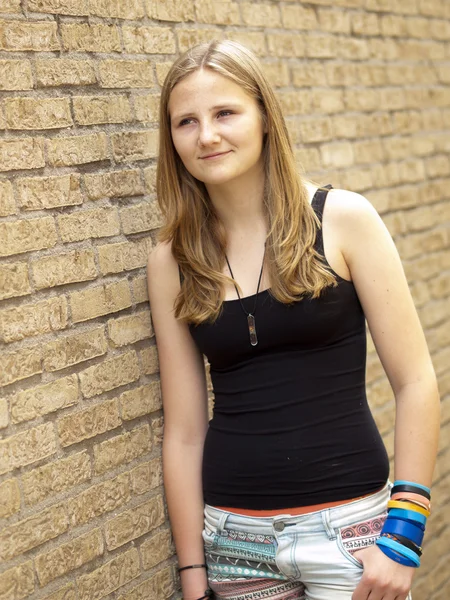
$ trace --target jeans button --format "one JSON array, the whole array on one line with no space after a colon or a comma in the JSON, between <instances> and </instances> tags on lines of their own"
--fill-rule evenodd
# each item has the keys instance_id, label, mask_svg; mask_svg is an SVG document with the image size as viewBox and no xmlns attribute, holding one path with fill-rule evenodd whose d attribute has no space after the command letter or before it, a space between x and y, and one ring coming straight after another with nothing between
<instances>
[{"instance_id":1,"label":"jeans button","mask_svg":"<svg viewBox=\"0 0 450 600\"><path fill-rule=\"evenodd\" d=\"M284 530L285 526L286 525L282 522L278 522L274 523L274 527L273 525L275 531L280 532Z\"/></svg>"}]
</instances>

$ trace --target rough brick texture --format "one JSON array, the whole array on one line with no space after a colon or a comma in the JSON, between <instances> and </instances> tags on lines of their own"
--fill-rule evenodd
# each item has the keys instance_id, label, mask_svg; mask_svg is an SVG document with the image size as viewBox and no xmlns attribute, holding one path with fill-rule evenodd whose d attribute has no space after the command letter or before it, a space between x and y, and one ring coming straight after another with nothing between
<instances>
[{"instance_id":1,"label":"rough brick texture","mask_svg":"<svg viewBox=\"0 0 450 600\"><path fill-rule=\"evenodd\" d=\"M0 0L0 563L0 600L19 600L33 596L45 600L159 600L180 598L174 567L176 560L163 500L161 446L163 423L158 359L148 302L145 265L161 222L155 191L159 91L170 65L179 52L198 42L229 37L245 44L257 53L282 105L299 167L313 180L365 194L381 214L398 247L430 348L442 396L442 433L433 489L434 512L429 522L421 570L415 576L414 598L447 600L450 595L449 557L450 481L450 325L448 311L450 288L450 179L449 10L447 1L429 0L263 0ZM393 456L393 394L369 339L367 375L369 399L391 460Z\"/></svg>"}]
</instances>

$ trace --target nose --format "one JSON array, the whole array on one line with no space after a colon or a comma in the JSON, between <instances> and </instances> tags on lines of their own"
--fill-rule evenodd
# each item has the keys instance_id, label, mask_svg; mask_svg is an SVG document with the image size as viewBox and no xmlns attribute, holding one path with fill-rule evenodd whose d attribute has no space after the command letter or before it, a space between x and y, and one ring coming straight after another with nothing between
<instances>
[{"instance_id":1,"label":"nose","mask_svg":"<svg viewBox=\"0 0 450 600\"><path fill-rule=\"evenodd\" d=\"M200 146L207 146L216 143L220 140L220 136L213 122L206 120L200 123L198 141Z\"/></svg>"}]
</instances>

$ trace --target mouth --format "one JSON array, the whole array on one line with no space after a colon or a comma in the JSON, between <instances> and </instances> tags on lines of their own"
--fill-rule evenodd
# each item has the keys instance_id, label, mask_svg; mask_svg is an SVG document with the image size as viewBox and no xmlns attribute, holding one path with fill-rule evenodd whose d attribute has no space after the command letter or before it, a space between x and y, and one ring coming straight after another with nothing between
<instances>
[{"instance_id":1,"label":"mouth","mask_svg":"<svg viewBox=\"0 0 450 600\"><path fill-rule=\"evenodd\" d=\"M229 151L218 153L214 153L199 157L203 160L208 160L213 159L226 155L231 152L231 150Z\"/></svg>"}]
</instances>

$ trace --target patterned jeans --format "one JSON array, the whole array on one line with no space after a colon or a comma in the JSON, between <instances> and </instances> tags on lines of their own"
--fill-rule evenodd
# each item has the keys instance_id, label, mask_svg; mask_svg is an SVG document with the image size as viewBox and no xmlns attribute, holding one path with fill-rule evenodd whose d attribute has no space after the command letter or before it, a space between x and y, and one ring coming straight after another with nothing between
<instances>
[{"instance_id":1,"label":"patterned jeans","mask_svg":"<svg viewBox=\"0 0 450 600\"><path fill-rule=\"evenodd\" d=\"M358 550L374 544L382 528L386 515L386 508L389 497L389 483L382 490L362 499L338 506L299 516L279 515L272 517L250 517L228 512L206 505L203 535L208 572L209 583L217 600L350 600L363 572L362 564L352 555Z\"/></svg>"}]
</instances>

